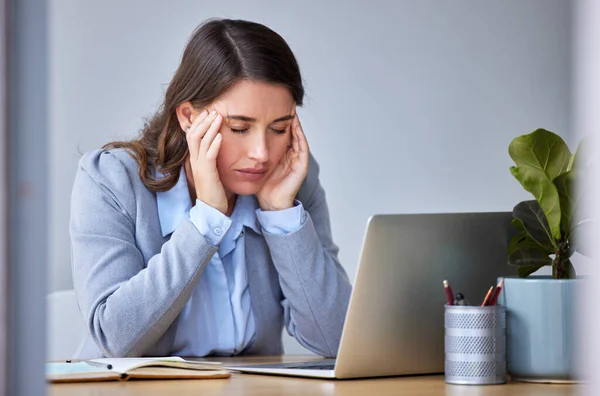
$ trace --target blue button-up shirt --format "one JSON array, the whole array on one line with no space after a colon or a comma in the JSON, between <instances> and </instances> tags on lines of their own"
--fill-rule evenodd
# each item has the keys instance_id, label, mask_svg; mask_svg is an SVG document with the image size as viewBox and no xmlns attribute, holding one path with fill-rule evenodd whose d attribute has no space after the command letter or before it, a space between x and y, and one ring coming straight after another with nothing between
<instances>
[{"instance_id":1,"label":"blue button-up shirt","mask_svg":"<svg viewBox=\"0 0 600 396\"><path fill-rule=\"evenodd\" d=\"M294 207L280 211L262 211L255 196L238 196L235 207L230 218L200 200L192 207L183 166L178 181L171 190L164 192L157 192L157 203L162 235L166 236L172 233L185 219L189 219L206 239L219 248L205 269L189 300L178 317L178 326L173 348L173 354L184 356L233 355L241 353L252 341L255 335L255 325L249 292L245 256L245 228L249 228L259 234L265 233L281 234L294 232L304 224L306 217L302 204L297 201Z\"/></svg>"}]
</instances>

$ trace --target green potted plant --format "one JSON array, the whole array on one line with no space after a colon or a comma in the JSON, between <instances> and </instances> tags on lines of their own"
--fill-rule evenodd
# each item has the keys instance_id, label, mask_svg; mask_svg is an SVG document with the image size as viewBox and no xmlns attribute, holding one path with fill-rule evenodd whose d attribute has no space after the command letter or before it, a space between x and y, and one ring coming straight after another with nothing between
<instances>
[{"instance_id":1,"label":"green potted plant","mask_svg":"<svg viewBox=\"0 0 600 396\"><path fill-rule=\"evenodd\" d=\"M514 207L512 224L519 232L510 242L508 248L508 263L517 266L518 277L505 278L500 300L507 310L507 370L512 379L548 382L572 381L578 379L575 358L575 302L577 290L581 285L582 280L578 279L570 259L575 251L581 251L580 235L587 221L582 217L581 198L581 181L586 166L583 149L584 144L580 143L575 153L571 152L561 137L545 129L539 129L531 133L516 138L510 143L509 153L516 165L510 168L511 173L535 199L521 202ZM531 275L543 266L552 266L551 276Z\"/></svg>"}]
</instances>

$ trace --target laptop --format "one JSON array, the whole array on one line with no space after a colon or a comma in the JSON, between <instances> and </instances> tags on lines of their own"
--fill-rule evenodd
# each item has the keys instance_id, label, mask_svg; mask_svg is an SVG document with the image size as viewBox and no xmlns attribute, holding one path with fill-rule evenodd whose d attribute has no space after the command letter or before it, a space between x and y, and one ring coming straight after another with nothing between
<instances>
[{"instance_id":1,"label":"laptop","mask_svg":"<svg viewBox=\"0 0 600 396\"><path fill-rule=\"evenodd\" d=\"M507 244L514 231L510 228L511 212L487 213L401 214L372 216L367 223L357 273L346 316L337 359L299 363L289 363L250 365L233 365L226 368L240 372L320 378L340 379L444 373L444 307L446 297L442 282L447 279L455 293L462 292L469 303L480 304L490 286L495 285L499 276L515 275L515 270L507 264Z\"/></svg>"}]
</instances>

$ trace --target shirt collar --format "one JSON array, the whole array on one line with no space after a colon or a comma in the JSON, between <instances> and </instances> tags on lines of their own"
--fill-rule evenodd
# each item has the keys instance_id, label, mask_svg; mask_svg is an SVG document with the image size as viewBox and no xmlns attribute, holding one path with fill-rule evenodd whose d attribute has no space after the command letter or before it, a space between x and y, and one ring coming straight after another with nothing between
<instances>
[{"instance_id":1,"label":"shirt collar","mask_svg":"<svg viewBox=\"0 0 600 396\"><path fill-rule=\"evenodd\" d=\"M189 213L192 207L192 203L189 194L185 170L182 165L177 183L169 190L156 193L159 220L163 237L173 233L178 226L186 219L189 219ZM258 201L255 195L241 195L237 198L235 207L231 217L234 223L240 224L240 232L242 226L250 228L258 234L262 233L256 214L256 211L259 207ZM162 173L155 169L155 177L160 178L165 177ZM239 234L237 231L234 235Z\"/></svg>"},{"instance_id":2,"label":"shirt collar","mask_svg":"<svg viewBox=\"0 0 600 396\"><path fill-rule=\"evenodd\" d=\"M239 195L237 198L234 210L231 217L233 221L238 223L245 227L251 228L256 234L261 234L261 228L258 222L258 219L256 215L256 211L259 207L258 201L255 195Z\"/></svg>"},{"instance_id":3,"label":"shirt collar","mask_svg":"<svg viewBox=\"0 0 600 396\"><path fill-rule=\"evenodd\" d=\"M244 227L249 227L259 234L261 233L256 214L256 210L258 207L258 203L255 196L251 195L244 196L238 196L236 202L231 218L233 220L230 228L222 240L219 249L219 254L222 259L235 249L239 239L242 238Z\"/></svg>"}]
</instances>

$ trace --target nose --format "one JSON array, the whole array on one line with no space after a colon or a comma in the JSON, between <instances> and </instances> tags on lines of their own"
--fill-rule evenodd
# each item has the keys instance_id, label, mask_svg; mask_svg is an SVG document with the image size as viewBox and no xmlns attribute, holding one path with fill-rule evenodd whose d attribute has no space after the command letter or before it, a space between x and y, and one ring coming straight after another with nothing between
<instances>
[{"instance_id":1,"label":"nose","mask_svg":"<svg viewBox=\"0 0 600 396\"><path fill-rule=\"evenodd\" d=\"M250 140L248 150L248 157L253 160L259 162L264 163L268 161L269 157L268 143L265 134L261 133L256 133Z\"/></svg>"}]
</instances>

